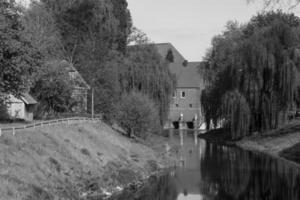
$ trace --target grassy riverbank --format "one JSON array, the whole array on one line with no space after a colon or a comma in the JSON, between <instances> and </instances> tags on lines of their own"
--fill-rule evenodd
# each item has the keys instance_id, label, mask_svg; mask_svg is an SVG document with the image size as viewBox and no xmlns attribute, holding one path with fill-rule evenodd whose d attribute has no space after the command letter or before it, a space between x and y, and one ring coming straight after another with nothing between
<instances>
[{"instance_id":1,"label":"grassy riverbank","mask_svg":"<svg viewBox=\"0 0 300 200\"><path fill-rule=\"evenodd\" d=\"M248 137L235 143L236 145L244 149L266 153L272 156L279 157L283 157L289 160L296 161L300 159L299 154L299 148L290 148L300 143L300 121L295 121L288 124L279 128L280 129L270 131L258 136Z\"/></svg>"},{"instance_id":2,"label":"grassy riverbank","mask_svg":"<svg viewBox=\"0 0 300 200\"><path fill-rule=\"evenodd\" d=\"M292 161L300 163L300 120L296 120L284 126L283 126L278 129L263 133L262 135L258 134L255 136L247 137L243 139L238 141L234 141L230 140L229 134L221 130L214 130L205 134L199 136L213 142L223 143L231 145L236 145L244 149L252 151L256 151L265 153L275 157L282 157Z\"/></svg>"},{"instance_id":3,"label":"grassy riverbank","mask_svg":"<svg viewBox=\"0 0 300 200\"><path fill-rule=\"evenodd\" d=\"M107 194L117 191L129 183L142 179L159 169L169 165L173 165L175 161L172 155L172 149L167 154L166 149L167 138L156 136L151 136L145 141L138 141L130 139L113 130L111 127L103 123L98 124L74 125L69 127L63 126L44 127L41 129L31 130L27 130L17 133L14 137L10 134L6 134L0 137L0 200L14 200L18 199L26 200L79 199L100 199Z\"/></svg>"}]
</instances>

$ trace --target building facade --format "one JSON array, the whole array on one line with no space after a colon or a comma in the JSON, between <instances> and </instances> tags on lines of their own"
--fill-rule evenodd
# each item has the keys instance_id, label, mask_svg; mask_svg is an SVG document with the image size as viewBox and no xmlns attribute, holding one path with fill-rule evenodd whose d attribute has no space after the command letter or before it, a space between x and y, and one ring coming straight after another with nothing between
<instances>
[{"instance_id":1,"label":"building facade","mask_svg":"<svg viewBox=\"0 0 300 200\"><path fill-rule=\"evenodd\" d=\"M7 109L9 115L11 119L21 119L27 121L32 121L33 119L33 114L34 108L37 103L37 102L32 96L27 93L24 93L18 98L13 95L8 95L8 97L6 101Z\"/></svg>"},{"instance_id":2,"label":"building facade","mask_svg":"<svg viewBox=\"0 0 300 200\"><path fill-rule=\"evenodd\" d=\"M64 60L62 61L61 62L61 66L65 68L69 74L70 84L72 84L72 98L74 99L75 103L73 107L72 106L72 111L76 113L86 113L88 108L87 107L88 92L90 89L90 87L86 82L81 75L72 64Z\"/></svg>"},{"instance_id":3,"label":"building facade","mask_svg":"<svg viewBox=\"0 0 300 200\"><path fill-rule=\"evenodd\" d=\"M171 106L170 105L169 121L176 122L180 119L185 122L190 123L196 121L197 126L200 126L201 122L202 122L201 105L200 101L201 93L204 88L204 83L203 78L200 72L201 62L188 62L171 43L162 43L160 44L156 44L157 49L160 55L169 62L169 68L172 73L176 75L177 84L176 89L173 96Z\"/></svg>"}]
</instances>

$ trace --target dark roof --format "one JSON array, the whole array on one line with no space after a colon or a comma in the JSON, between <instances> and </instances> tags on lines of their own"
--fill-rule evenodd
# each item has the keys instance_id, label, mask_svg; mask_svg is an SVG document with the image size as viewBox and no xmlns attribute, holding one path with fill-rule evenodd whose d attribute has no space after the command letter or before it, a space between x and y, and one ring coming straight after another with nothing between
<instances>
[{"instance_id":1,"label":"dark roof","mask_svg":"<svg viewBox=\"0 0 300 200\"><path fill-rule=\"evenodd\" d=\"M38 103L31 95L27 93L23 93L21 96L21 100L26 104L28 105L37 104Z\"/></svg>"},{"instance_id":2,"label":"dark roof","mask_svg":"<svg viewBox=\"0 0 300 200\"><path fill-rule=\"evenodd\" d=\"M200 69L201 62L188 62L186 66L183 64L186 60L172 44L168 43L158 43L160 44L155 44L160 55L164 58L165 58L169 50L172 50L173 56L175 61L169 64L170 71L176 75L177 79L177 87L180 88L199 88L202 80L201 75L199 72L199 67Z\"/></svg>"},{"instance_id":3,"label":"dark roof","mask_svg":"<svg viewBox=\"0 0 300 200\"><path fill-rule=\"evenodd\" d=\"M173 50L172 51L174 58L174 63L182 63L186 60L174 46L170 43L158 43L154 45L158 48L157 49L159 54L164 58L165 58L169 50Z\"/></svg>"}]
</instances>

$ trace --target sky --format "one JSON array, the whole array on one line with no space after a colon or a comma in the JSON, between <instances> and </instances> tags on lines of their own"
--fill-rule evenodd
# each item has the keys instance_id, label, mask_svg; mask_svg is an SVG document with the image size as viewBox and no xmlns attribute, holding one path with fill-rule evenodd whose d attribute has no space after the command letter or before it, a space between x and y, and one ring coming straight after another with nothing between
<instances>
[{"instance_id":1,"label":"sky","mask_svg":"<svg viewBox=\"0 0 300 200\"><path fill-rule=\"evenodd\" d=\"M127 0L129 10L130 10L134 25L145 33L154 43L171 42L188 61L201 61L207 50L210 46L212 37L221 33L225 28L226 23L230 20L236 21L244 23L250 20L257 12L262 11L263 7L261 0L258 0L253 3L247 4L247 0ZM296 15L300 16L299 8L297 8L293 11Z\"/></svg>"}]
</instances>

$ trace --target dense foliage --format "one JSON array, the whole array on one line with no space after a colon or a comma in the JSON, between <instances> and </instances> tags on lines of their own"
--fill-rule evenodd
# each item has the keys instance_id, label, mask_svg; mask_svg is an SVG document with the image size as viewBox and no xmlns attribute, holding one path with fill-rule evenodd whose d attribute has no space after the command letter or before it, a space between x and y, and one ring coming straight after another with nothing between
<instances>
[{"instance_id":1,"label":"dense foliage","mask_svg":"<svg viewBox=\"0 0 300 200\"><path fill-rule=\"evenodd\" d=\"M146 137L148 133L154 133L158 131L160 127L159 121L159 117L154 103L147 96L140 93L134 92L122 95L120 103L118 116L118 120L123 127L124 127L130 137L131 136Z\"/></svg>"},{"instance_id":2,"label":"dense foliage","mask_svg":"<svg viewBox=\"0 0 300 200\"><path fill-rule=\"evenodd\" d=\"M175 77L170 73L167 62L165 62L157 52L155 46L149 44L145 45L139 45L128 48L125 56L119 53L111 53L107 62L94 73L97 74L95 85L96 110L105 113L105 117L112 120L117 112L118 105L120 101L120 96L124 93L129 93L132 91L138 91L148 96L155 104L158 110L160 123L163 124L167 117L172 93L175 87Z\"/></svg>"},{"instance_id":3,"label":"dense foliage","mask_svg":"<svg viewBox=\"0 0 300 200\"><path fill-rule=\"evenodd\" d=\"M21 22L20 13L16 6L15 2L10 0L2 0L0 3L0 47L0 93L10 93L18 96L25 90L29 88L31 84L33 79L32 75L36 73L40 66L40 55L27 39L23 37L22 31L25 29Z\"/></svg>"},{"instance_id":4,"label":"dense foliage","mask_svg":"<svg viewBox=\"0 0 300 200\"><path fill-rule=\"evenodd\" d=\"M54 114L58 113L71 111L72 106L75 102L72 99L72 85L70 81L68 73L64 67L62 66L62 62L58 61L54 61L52 62L46 63L44 69L41 73L32 90L33 95L36 97L39 103L37 111L38 116L42 116L50 114Z\"/></svg>"},{"instance_id":5,"label":"dense foliage","mask_svg":"<svg viewBox=\"0 0 300 200\"><path fill-rule=\"evenodd\" d=\"M63 47L61 44L61 37L55 20L53 15L46 9L45 5L37 2L32 2L32 3L29 9L24 10L24 14L22 19L24 26L24 34L27 39L32 43L32 45L36 47L43 56L45 62L52 59L56 60L63 57L64 53Z\"/></svg>"},{"instance_id":6,"label":"dense foliage","mask_svg":"<svg viewBox=\"0 0 300 200\"><path fill-rule=\"evenodd\" d=\"M266 130L277 127L286 120L288 111L294 109L296 97L296 79L295 75L299 67L300 61L299 42L300 19L292 14L287 14L277 11L258 15L252 18L250 22L244 26L240 26L236 23L229 23L225 32L221 35L214 38L212 43L212 47L206 57L207 64L206 75L208 86L203 93L202 98L202 102L207 123L215 122L223 121L225 126L231 129L233 139L242 137L250 132Z\"/></svg>"},{"instance_id":7,"label":"dense foliage","mask_svg":"<svg viewBox=\"0 0 300 200\"><path fill-rule=\"evenodd\" d=\"M128 49L128 58L129 62L126 66L121 72L121 87L123 91L127 91L136 90L148 95L155 103L159 110L160 121L162 125L166 119L168 114L171 101L171 97L175 88L176 81L176 77L170 72L167 62L158 54L157 50L154 45L148 44L150 45L143 45L133 46Z\"/></svg>"},{"instance_id":8,"label":"dense foliage","mask_svg":"<svg viewBox=\"0 0 300 200\"><path fill-rule=\"evenodd\" d=\"M126 0L115 0L111 1L103 0L42 0L31 3L29 9L25 10L23 20L26 27L25 36L31 40L33 45L37 47L44 57L43 71L47 71L48 66L47 63L52 63L58 60L64 59L73 64L92 88L94 92L95 113L102 113L106 120L113 121L117 118L117 114L120 107L122 95L136 91L148 96L154 103L159 115L158 119L162 125L168 114L170 99L175 83L174 78L170 72L166 62L158 53L154 46L148 44L149 40L143 32L132 26L130 13L128 9ZM47 81L46 76L42 76L38 83L46 87L54 86L48 83L41 83ZM55 109L50 105L51 110L60 111L64 110L65 106ZM53 88L52 94L60 95L60 92L55 92L58 88ZM35 95L38 94L36 86L32 91ZM135 46L127 47L128 43L138 44ZM40 94L37 99L43 99ZM60 101L62 105L66 102Z\"/></svg>"},{"instance_id":9,"label":"dense foliage","mask_svg":"<svg viewBox=\"0 0 300 200\"><path fill-rule=\"evenodd\" d=\"M125 1L117 3L113 1L99 0L41 0L44 6L53 17L61 37L61 42L63 46L65 59L74 64L87 81L93 86L95 79L94 73L98 68L103 66L106 61L106 57L111 53L109 52L116 49L124 51L124 45L130 32L131 20L127 7L127 3Z\"/></svg>"}]
</instances>

